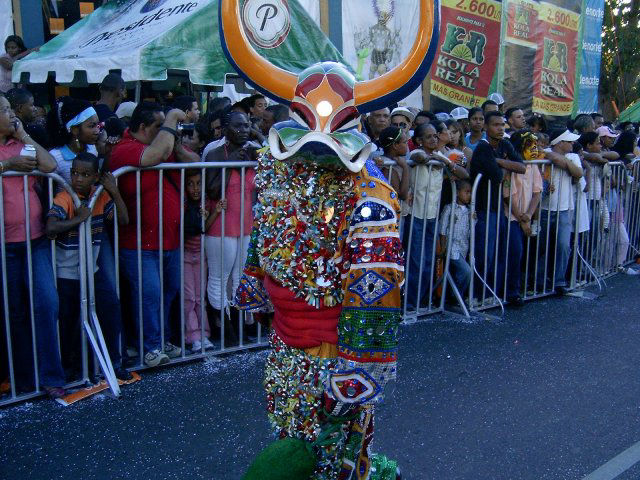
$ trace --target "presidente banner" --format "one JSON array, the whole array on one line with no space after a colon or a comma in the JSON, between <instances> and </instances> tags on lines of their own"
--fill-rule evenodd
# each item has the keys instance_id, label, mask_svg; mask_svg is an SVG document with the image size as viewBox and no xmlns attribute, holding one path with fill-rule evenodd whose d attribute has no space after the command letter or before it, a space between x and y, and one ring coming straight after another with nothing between
<instances>
[{"instance_id":1,"label":"presidente banner","mask_svg":"<svg viewBox=\"0 0 640 480\"><path fill-rule=\"evenodd\" d=\"M598 94L600 71L602 40L601 36L604 13L604 0L585 0L583 4L582 27L582 34L580 44L581 49L577 99L574 109L574 113L589 113L598 111Z\"/></svg>"},{"instance_id":2,"label":"presidente banner","mask_svg":"<svg viewBox=\"0 0 640 480\"><path fill-rule=\"evenodd\" d=\"M538 47L536 53L534 65L534 75L533 112L555 116L570 116L573 110L575 87L577 49L578 45L578 33L580 18L579 14L546 2L541 2L538 7Z\"/></svg>"},{"instance_id":3,"label":"presidente banner","mask_svg":"<svg viewBox=\"0 0 640 480\"><path fill-rule=\"evenodd\" d=\"M0 18L0 37L3 42L10 35L14 35L14 30L12 8L12 4L11 0L0 0L0 11L6 12Z\"/></svg>"},{"instance_id":4,"label":"presidente banner","mask_svg":"<svg viewBox=\"0 0 640 480\"><path fill-rule=\"evenodd\" d=\"M431 83L430 90L431 96L440 100L432 100L432 107L448 108L453 106L476 107L486 100L496 67L500 45L500 25L502 13L502 4L494 0L443 0L441 7L441 31L436 58L430 71ZM442 101L447 102L443 106Z\"/></svg>"}]
</instances>

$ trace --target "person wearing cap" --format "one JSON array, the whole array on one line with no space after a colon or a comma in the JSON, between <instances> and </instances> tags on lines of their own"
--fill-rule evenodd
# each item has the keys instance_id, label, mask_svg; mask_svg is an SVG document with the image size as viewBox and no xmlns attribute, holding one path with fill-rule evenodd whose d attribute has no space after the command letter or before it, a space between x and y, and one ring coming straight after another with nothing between
<instances>
[{"instance_id":1,"label":"person wearing cap","mask_svg":"<svg viewBox=\"0 0 640 480\"><path fill-rule=\"evenodd\" d=\"M135 102L128 101L130 102L124 102L119 105L115 113L118 118L119 118L127 127L129 123L134 110L137 105Z\"/></svg>"},{"instance_id":2,"label":"person wearing cap","mask_svg":"<svg viewBox=\"0 0 640 480\"><path fill-rule=\"evenodd\" d=\"M391 113L390 121L390 125L401 129L406 136L410 136L410 132L415 116L408 108L404 107L396 107Z\"/></svg>"},{"instance_id":3,"label":"person wearing cap","mask_svg":"<svg viewBox=\"0 0 640 480\"><path fill-rule=\"evenodd\" d=\"M579 156L573 153L573 143L581 137L567 130L555 130L550 133L550 149L545 150L545 157L552 161L550 193L541 201L541 212L538 261L536 287L543 292L553 288L558 293L566 293L566 273L571 251L570 243L573 218L572 212L575 208L573 181L577 181L584 176ZM551 250L555 243L555 251ZM547 273L547 279L543 276Z\"/></svg>"},{"instance_id":4,"label":"person wearing cap","mask_svg":"<svg viewBox=\"0 0 640 480\"><path fill-rule=\"evenodd\" d=\"M99 122L104 122L108 117L116 116L115 111L120 103L126 98L126 90L125 83L119 74L109 73L104 78L99 86L100 94L100 98L94 107L98 116Z\"/></svg>"},{"instance_id":5,"label":"person wearing cap","mask_svg":"<svg viewBox=\"0 0 640 480\"><path fill-rule=\"evenodd\" d=\"M462 125L465 135L469 130L469 123L468 118L469 112L467 108L461 107L455 107L450 113L451 117Z\"/></svg>"},{"instance_id":6,"label":"person wearing cap","mask_svg":"<svg viewBox=\"0 0 640 480\"><path fill-rule=\"evenodd\" d=\"M502 112L502 111L505 101L502 95L498 92L493 92L495 93L490 94L488 98L488 100L495 102L495 103L498 107L498 111Z\"/></svg>"},{"instance_id":7,"label":"person wearing cap","mask_svg":"<svg viewBox=\"0 0 640 480\"><path fill-rule=\"evenodd\" d=\"M596 130L602 144L603 152L610 152L615 143L615 141L618 137L619 133L613 130L608 126L603 125ZM615 160L617 160L618 155L616 154Z\"/></svg>"},{"instance_id":8,"label":"person wearing cap","mask_svg":"<svg viewBox=\"0 0 640 480\"><path fill-rule=\"evenodd\" d=\"M527 171L522 158L515 150L511 143L504 138L505 123L503 115L499 112L489 112L485 117L486 140L480 140L474 151L471 161L470 172L472 184L481 175L477 188L476 199L476 208L477 220L475 230L475 263L479 276L488 283L493 277L494 262L499 220L501 225L500 231L504 231L504 226L506 219L498 214L501 208L502 186L504 171L523 174ZM475 295L481 300L486 298L487 291L483 282L479 279L475 284Z\"/></svg>"}]
</instances>

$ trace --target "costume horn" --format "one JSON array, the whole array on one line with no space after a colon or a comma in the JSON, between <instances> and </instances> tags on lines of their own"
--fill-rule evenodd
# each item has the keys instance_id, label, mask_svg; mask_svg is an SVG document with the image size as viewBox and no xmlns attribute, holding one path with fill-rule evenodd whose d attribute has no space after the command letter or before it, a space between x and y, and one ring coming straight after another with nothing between
<instances>
[{"instance_id":1,"label":"costume horn","mask_svg":"<svg viewBox=\"0 0 640 480\"><path fill-rule=\"evenodd\" d=\"M294 98L296 86L298 82L297 75L277 67L258 54L252 46L243 28L240 10L240 0L219 0L219 26L221 45L228 60L239 74L249 83L262 93L280 103L289 104Z\"/></svg>"},{"instance_id":2,"label":"costume horn","mask_svg":"<svg viewBox=\"0 0 640 480\"><path fill-rule=\"evenodd\" d=\"M404 61L390 71L374 79L355 83L353 92L354 106L360 114L388 106L406 97L420 85L429 70L437 49L440 11L439 0L420 0L419 13L420 21L416 38L408 56ZM296 89L300 81L297 75L275 66L258 54L252 46L243 28L240 10L240 0L219 0L219 25L221 44L227 58L232 65L245 80L267 96L281 103L290 104L296 95Z\"/></svg>"}]
</instances>

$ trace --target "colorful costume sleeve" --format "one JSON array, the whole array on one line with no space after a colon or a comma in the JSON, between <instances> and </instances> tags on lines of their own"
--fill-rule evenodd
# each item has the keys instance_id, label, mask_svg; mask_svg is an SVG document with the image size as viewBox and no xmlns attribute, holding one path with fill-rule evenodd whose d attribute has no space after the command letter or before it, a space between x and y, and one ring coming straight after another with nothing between
<instances>
[{"instance_id":1,"label":"colorful costume sleeve","mask_svg":"<svg viewBox=\"0 0 640 480\"><path fill-rule=\"evenodd\" d=\"M373 176L372 170L378 173L377 168L368 165L356 178L359 196L354 209L343 230L341 255L338 259L343 274L344 302L338 327L339 341L338 346L339 366L329 377L327 388L330 396L342 404L367 404L381 401L384 385L396 377L397 343L398 326L401 320L401 289L404 279L404 262L398 226L400 207L396 194L381 176Z\"/></svg>"},{"instance_id":2,"label":"colorful costume sleeve","mask_svg":"<svg viewBox=\"0 0 640 480\"><path fill-rule=\"evenodd\" d=\"M258 242L259 230L255 224L252 229L245 267L238 287L235 294L234 304L238 309L250 312L273 312L273 307L263 283L265 274L259 263L258 248Z\"/></svg>"}]
</instances>

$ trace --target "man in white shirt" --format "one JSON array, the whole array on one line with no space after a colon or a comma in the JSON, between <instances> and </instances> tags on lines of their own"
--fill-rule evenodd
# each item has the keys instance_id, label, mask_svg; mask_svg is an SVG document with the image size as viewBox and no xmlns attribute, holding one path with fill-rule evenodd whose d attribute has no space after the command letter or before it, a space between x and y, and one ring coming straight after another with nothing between
<instances>
[{"instance_id":1,"label":"man in white shirt","mask_svg":"<svg viewBox=\"0 0 640 480\"><path fill-rule=\"evenodd\" d=\"M580 137L567 130L557 130L550 133L550 143L551 149L545 151L545 156L552 161L551 172L550 185L550 194L541 201L541 234L539 238L539 250L537 279L538 289L545 290L553 288L559 293L564 293L566 289L566 281L565 277L570 255L571 227L573 219L574 203L574 190L572 184L573 179L579 179L583 177L583 173L578 156L577 163L570 158L577 155L572 153L573 143ZM553 248L555 243L555 253Z\"/></svg>"}]
</instances>

